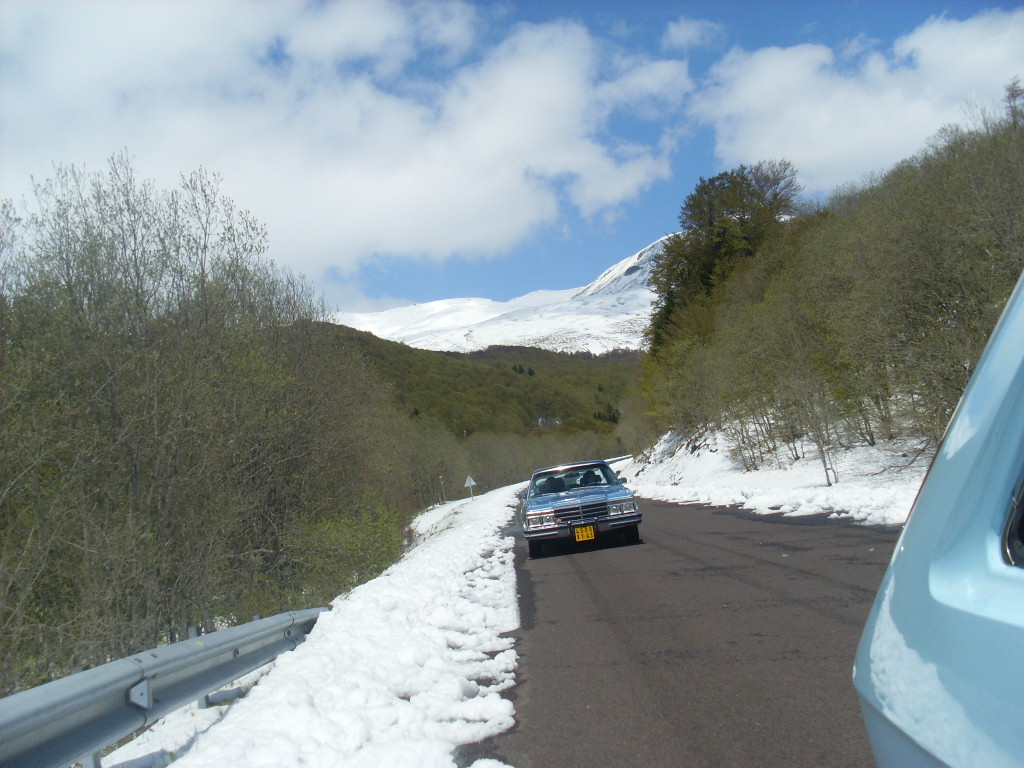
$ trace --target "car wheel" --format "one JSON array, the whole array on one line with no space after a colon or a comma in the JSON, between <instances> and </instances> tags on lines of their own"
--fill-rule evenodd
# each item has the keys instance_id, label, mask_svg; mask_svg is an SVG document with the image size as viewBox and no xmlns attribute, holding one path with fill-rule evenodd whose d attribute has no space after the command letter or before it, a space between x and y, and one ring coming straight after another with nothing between
<instances>
[{"instance_id":1,"label":"car wheel","mask_svg":"<svg viewBox=\"0 0 1024 768\"><path fill-rule=\"evenodd\" d=\"M638 526L634 525L622 530L623 541L627 544L638 544L641 540Z\"/></svg>"},{"instance_id":2,"label":"car wheel","mask_svg":"<svg viewBox=\"0 0 1024 768\"><path fill-rule=\"evenodd\" d=\"M543 542L536 540L528 540L529 556L532 558L536 558L542 555L543 549Z\"/></svg>"}]
</instances>

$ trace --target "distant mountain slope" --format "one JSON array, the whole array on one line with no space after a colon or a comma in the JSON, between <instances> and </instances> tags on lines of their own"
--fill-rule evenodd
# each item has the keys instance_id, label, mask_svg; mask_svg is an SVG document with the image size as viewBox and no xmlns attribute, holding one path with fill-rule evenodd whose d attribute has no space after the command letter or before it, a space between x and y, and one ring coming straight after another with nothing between
<instances>
[{"instance_id":1,"label":"distant mountain slope","mask_svg":"<svg viewBox=\"0 0 1024 768\"><path fill-rule=\"evenodd\" d=\"M618 418L618 406L632 386L640 360L639 352L629 351L599 356L587 353L566 354L535 348L492 346L487 350L468 353L422 350L349 327L333 325L337 338L355 347L393 389L407 412L461 436L480 433L528 435L538 429L546 430L559 429L566 434L576 432L609 433Z\"/></svg>"},{"instance_id":2,"label":"distant mountain slope","mask_svg":"<svg viewBox=\"0 0 1024 768\"><path fill-rule=\"evenodd\" d=\"M416 348L439 351L472 352L495 345L539 348L559 352L589 352L600 354L616 349L636 350L642 348L642 334L649 321L654 294L647 286L653 259L663 249L664 238L611 267L590 284L582 288L553 291L543 289L506 302L475 298L442 300L373 313L338 313L331 319L336 323L367 331L379 337L401 342Z\"/></svg>"}]
</instances>

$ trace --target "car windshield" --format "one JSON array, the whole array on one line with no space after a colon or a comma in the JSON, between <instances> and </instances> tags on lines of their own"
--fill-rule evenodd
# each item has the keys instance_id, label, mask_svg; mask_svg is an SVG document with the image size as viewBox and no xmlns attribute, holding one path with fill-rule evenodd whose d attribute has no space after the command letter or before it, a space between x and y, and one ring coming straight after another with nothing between
<instances>
[{"instance_id":1,"label":"car windshield","mask_svg":"<svg viewBox=\"0 0 1024 768\"><path fill-rule=\"evenodd\" d=\"M607 465L601 464L595 464L556 469L534 475L529 494L531 497L577 490L585 487L614 485L618 484L617 478Z\"/></svg>"}]
</instances>

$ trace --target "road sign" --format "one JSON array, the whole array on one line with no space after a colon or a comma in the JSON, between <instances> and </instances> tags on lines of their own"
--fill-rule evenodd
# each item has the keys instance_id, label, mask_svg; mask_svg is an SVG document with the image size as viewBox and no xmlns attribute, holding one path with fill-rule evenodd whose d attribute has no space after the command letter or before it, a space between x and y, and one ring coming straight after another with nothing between
<instances>
[{"instance_id":1,"label":"road sign","mask_svg":"<svg viewBox=\"0 0 1024 768\"><path fill-rule=\"evenodd\" d=\"M467 476L467 478L464 487L470 488L471 494L471 498L474 498L473 487L477 484L471 476Z\"/></svg>"}]
</instances>

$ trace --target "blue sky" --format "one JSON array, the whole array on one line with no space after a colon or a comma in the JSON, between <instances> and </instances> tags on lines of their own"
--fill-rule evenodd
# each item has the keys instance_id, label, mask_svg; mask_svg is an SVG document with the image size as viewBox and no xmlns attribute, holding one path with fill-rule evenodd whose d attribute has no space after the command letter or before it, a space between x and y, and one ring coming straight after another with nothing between
<instances>
[{"instance_id":1,"label":"blue sky","mask_svg":"<svg viewBox=\"0 0 1024 768\"><path fill-rule=\"evenodd\" d=\"M311 278L335 308L356 312L452 297L514 298L534 289L582 287L606 268L676 228L680 205L699 180L744 163L783 158L795 163L808 196L820 197L915 153L946 123L970 124L982 110L997 111L1007 82L1024 74L1024 10L1019 4L955 1L717 2L460 2L188 0L6 0L0 4L0 195L19 201L30 194L30 178L48 178L56 162L100 171L109 156L126 149L139 174L167 187L198 166L222 175L222 190L268 225L273 260Z\"/></svg>"}]
</instances>

